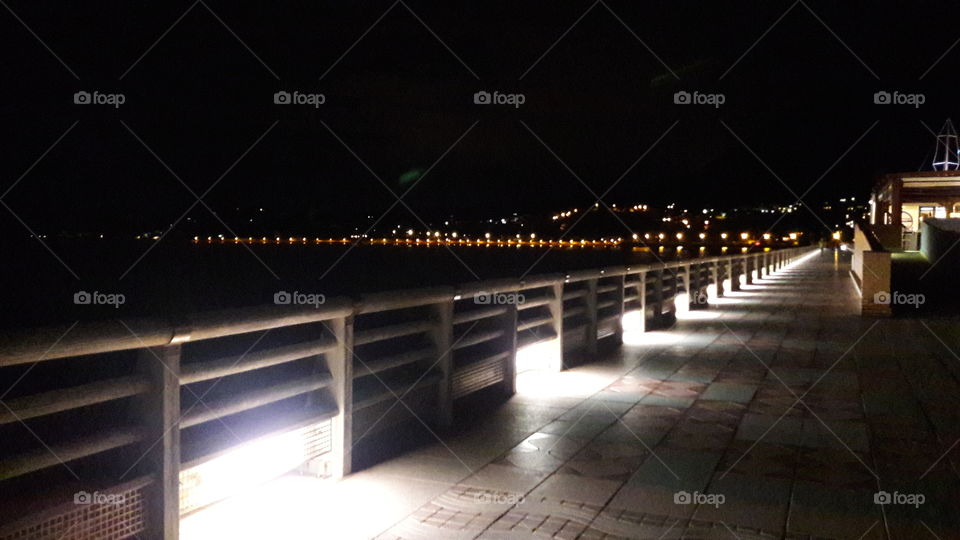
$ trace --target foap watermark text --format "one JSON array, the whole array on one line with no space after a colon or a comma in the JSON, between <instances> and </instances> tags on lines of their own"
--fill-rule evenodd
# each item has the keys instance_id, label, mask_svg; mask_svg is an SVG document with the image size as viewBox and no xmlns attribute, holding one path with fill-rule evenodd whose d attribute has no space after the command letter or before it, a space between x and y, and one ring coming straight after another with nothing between
<instances>
[{"instance_id":1,"label":"foap watermark text","mask_svg":"<svg viewBox=\"0 0 960 540\"><path fill-rule=\"evenodd\" d=\"M74 493L74 504L81 505L120 505L124 503L125 498L123 494L107 494L96 491L92 492L81 491Z\"/></svg>"},{"instance_id":2,"label":"foap watermark text","mask_svg":"<svg viewBox=\"0 0 960 540\"><path fill-rule=\"evenodd\" d=\"M474 294L474 303L481 305L519 305L525 303L525 296L521 293L494 293L481 291Z\"/></svg>"},{"instance_id":3,"label":"foap watermark text","mask_svg":"<svg viewBox=\"0 0 960 540\"><path fill-rule=\"evenodd\" d=\"M325 303L325 295L316 293L304 293L297 291L290 292L284 291L279 291L274 294L274 303L277 305L310 305L318 308Z\"/></svg>"},{"instance_id":4,"label":"foap watermark text","mask_svg":"<svg viewBox=\"0 0 960 540\"><path fill-rule=\"evenodd\" d=\"M508 94L495 91L492 93L482 90L474 93L473 98L474 104L481 105L510 105L517 109L526 102L525 94L517 93Z\"/></svg>"},{"instance_id":5,"label":"foap watermark text","mask_svg":"<svg viewBox=\"0 0 960 540\"><path fill-rule=\"evenodd\" d=\"M77 305L103 305L112 306L116 309L126 302L125 295L120 293L104 293L97 291L90 292L84 291L79 291L73 294L73 302Z\"/></svg>"},{"instance_id":6,"label":"foap watermark text","mask_svg":"<svg viewBox=\"0 0 960 540\"><path fill-rule=\"evenodd\" d=\"M918 493L901 493L897 491L891 492L881 491L874 493L874 503L880 505L902 505L913 506L916 508L925 503L925 495Z\"/></svg>"},{"instance_id":7,"label":"foap watermark text","mask_svg":"<svg viewBox=\"0 0 960 540\"><path fill-rule=\"evenodd\" d=\"M474 501L479 504L490 504L507 505L511 506L525 503L525 498L523 494L491 491L483 491L478 493L474 497Z\"/></svg>"},{"instance_id":8,"label":"foap watermark text","mask_svg":"<svg viewBox=\"0 0 960 540\"><path fill-rule=\"evenodd\" d=\"M902 93L898 91L889 92L887 91L878 91L874 93L874 104L881 105L908 105L917 108L925 103L926 99L925 95L921 93Z\"/></svg>"},{"instance_id":9,"label":"foap watermark text","mask_svg":"<svg viewBox=\"0 0 960 540\"><path fill-rule=\"evenodd\" d=\"M725 103L726 99L725 95L721 93L702 93L698 91L691 92L685 91L679 91L674 93L674 103L678 105L709 105L718 108Z\"/></svg>"},{"instance_id":10,"label":"foap watermark text","mask_svg":"<svg viewBox=\"0 0 960 540\"><path fill-rule=\"evenodd\" d=\"M274 93L274 104L281 105L305 105L317 108L321 105L325 104L326 98L323 93L304 93L297 91L290 92L282 90Z\"/></svg>"},{"instance_id":11,"label":"foap watermark text","mask_svg":"<svg viewBox=\"0 0 960 540\"><path fill-rule=\"evenodd\" d=\"M873 299L874 304L883 305L911 305L917 309L925 303L925 295L919 293L909 294L896 291L890 292L884 291L880 291L874 294Z\"/></svg>"},{"instance_id":12,"label":"foap watermark text","mask_svg":"<svg viewBox=\"0 0 960 540\"><path fill-rule=\"evenodd\" d=\"M725 503L725 495L721 494L712 494L697 492L678 491L674 493L674 504L688 505L690 504L707 505L718 507Z\"/></svg>"},{"instance_id":13,"label":"foap watermark text","mask_svg":"<svg viewBox=\"0 0 960 540\"><path fill-rule=\"evenodd\" d=\"M126 102L126 98L124 94L120 93L104 93L97 91L90 92L81 90L73 93L73 103L79 105L106 105L118 108Z\"/></svg>"}]
</instances>

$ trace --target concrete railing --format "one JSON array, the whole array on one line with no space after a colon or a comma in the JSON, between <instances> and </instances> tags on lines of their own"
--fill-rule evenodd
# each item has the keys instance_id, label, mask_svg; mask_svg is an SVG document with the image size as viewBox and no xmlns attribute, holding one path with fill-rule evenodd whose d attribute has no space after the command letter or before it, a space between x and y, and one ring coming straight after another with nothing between
<instances>
[{"instance_id":1,"label":"concrete railing","mask_svg":"<svg viewBox=\"0 0 960 540\"><path fill-rule=\"evenodd\" d=\"M879 301L883 295L891 294L892 264L891 253L883 247L882 241L874 234L873 226L863 224L856 224L854 231L854 249L851 261L851 274L859 290L861 297L861 315L891 316L892 312L890 303Z\"/></svg>"},{"instance_id":2,"label":"concrete railing","mask_svg":"<svg viewBox=\"0 0 960 540\"><path fill-rule=\"evenodd\" d=\"M666 325L674 318L676 298L685 292L693 310L707 307L707 285L714 285L716 296L766 275L811 249L807 247L651 264L469 283L461 286L399 291L328 301L316 307L271 306L196 315L174 323L158 320L114 321L45 329L0 336L0 368L61 374L36 391L2 401L0 428L42 424L42 436L32 431L36 444L13 444L0 458L0 492L32 494L9 499L0 538L146 535L151 538L177 538L181 515L225 497L247 477L261 481L295 469L333 479L349 473L356 454L379 436L389 437L415 416L445 427L453 423L458 399L495 387L507 395L514 393L518 351L538 350L546 368L557 369L592 358L604 343L620 344L624 313L639 312L640 330Z\"/></svg>"}]
</instances>

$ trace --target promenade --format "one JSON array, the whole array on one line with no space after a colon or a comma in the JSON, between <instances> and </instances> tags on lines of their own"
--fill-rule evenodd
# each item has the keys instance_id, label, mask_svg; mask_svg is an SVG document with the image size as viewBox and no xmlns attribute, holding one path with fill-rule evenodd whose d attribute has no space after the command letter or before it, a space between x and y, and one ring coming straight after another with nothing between
<instances>
[{"instance_id":1,"label":"promenade","mask_svg":"<svg viewBox=\"0 0 960 540\"><path fill-rule=\"evenodd\" d=\"M332 483L290 475L182 519L182 538L628 538L960 538L960 398L960 325L956 320L861 318L847 258L832 252L801 260L712 303L710 309L682 314L670 330L624 334L624 347L604 360L557 373L529 372L518 375L517 394L494 410L471 411L476 418L452 432L436 432L435 442Z\"/></svg>"}]
</instances>

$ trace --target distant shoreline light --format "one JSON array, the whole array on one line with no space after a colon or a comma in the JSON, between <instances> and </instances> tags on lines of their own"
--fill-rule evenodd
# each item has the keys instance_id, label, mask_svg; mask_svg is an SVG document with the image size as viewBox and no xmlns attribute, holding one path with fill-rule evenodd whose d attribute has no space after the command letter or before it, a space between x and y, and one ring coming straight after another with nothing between
<instances>
[{"instance_id":1,"label":"distant shoreline light","mask_svg":"<svg viewBox=\"0 0 960 540\"><path fill-rule=\"evenodd\" d=\"M229 238L222 235L194 236L191 243L198 244L295 245L348 244L363 244L373 246L418 246L422 247L451 246L482 247L525 247L614 248L625 244L647 248L651 247L634 232L626 241L623 237L591 239L545 239L532 232L526 239L520 235L496 238L489 233L476 238L457 233L441 235L439 231L430 231L420 238L411 230L407 230L405 235L386 237L374 237L364 234L336 237L277 236L273 237L236 236ZM685 240L684 233L675 233L675 242L669 242L666 233L655 233L659 249L663 249L662 244L669 243L676 246L678 252L683 250L685 245L704 251L704 244L727 244L745 246L769 246L780 243L796 246L803 233L796 232L780 237L767 233L760 235L764 242L752 240L749 232L740 233L739 238L732 238L726 233L717 235L697 234L697 240ZM642 238L649 240L652 233L645 233ZM154 237L140 236L136 238L158 240Z\"/></svg>"}]
</instances>

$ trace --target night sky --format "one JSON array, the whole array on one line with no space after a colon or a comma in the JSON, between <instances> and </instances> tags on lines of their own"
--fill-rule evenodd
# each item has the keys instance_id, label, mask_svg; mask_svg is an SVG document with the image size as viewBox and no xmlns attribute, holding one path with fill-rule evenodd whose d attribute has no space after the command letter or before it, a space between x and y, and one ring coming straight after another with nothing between
<instances>
[{"instance_id":1,"label":"night sky","mask_svg":"<svg viewBox=\"0 0 960 540\"><path fill-rule=\"evenodd\" d=\"M0 98L4 142L0 149L0 222L6 232L27 233L8 208L37 232L157 230L172 224L203 196L187 217L202 219L208 207L228 219L262 206L275 223L309 229L379 217L409 188L390 216L425 219L548 211L590 204L616 182L603 201L726 205L793 201L819 180L804 200L814 203L841 196L866 195L877 173L928 168L935 140L924 124L937 131L949 115L960 116L954 82L960 65L955 3L941 2L519 2L282 2L246 6L213 0L202 2L105 2L71 4L11 1L0 12L4 75ZM524 94L521 106L474 104L475 91ZM922 106L874 104L877 91L924 94ZM274 104L277 91L324 94L321 106ZM724 94L721 106L674 104L677 91ZM123 105L76 105L77 91L124 94Z\"/></svg>"}]
</instances>

